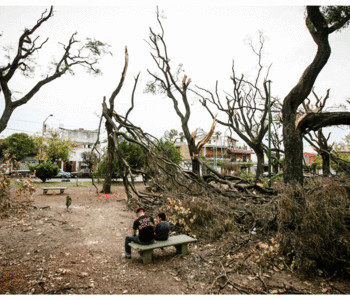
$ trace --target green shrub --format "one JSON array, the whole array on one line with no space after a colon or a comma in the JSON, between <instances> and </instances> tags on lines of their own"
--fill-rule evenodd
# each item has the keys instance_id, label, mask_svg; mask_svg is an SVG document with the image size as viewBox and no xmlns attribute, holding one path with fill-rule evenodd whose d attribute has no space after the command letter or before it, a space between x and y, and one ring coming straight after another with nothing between
<instances>
[{"instance_id":1,"label":"green shrub","mask_svg":"<svg viewBox=\"0 0 350 300\"><path fill-rule=\"evenodd\" d=\"M37 177L39 178L44 182L48 179L55 177L58 173L59 172L59 168L58 166L53 164L51 161L46 161L48 162L43 162L33 166L29 166L30 171L33 172L35 171Z\"/></svg>"}]
</instances>

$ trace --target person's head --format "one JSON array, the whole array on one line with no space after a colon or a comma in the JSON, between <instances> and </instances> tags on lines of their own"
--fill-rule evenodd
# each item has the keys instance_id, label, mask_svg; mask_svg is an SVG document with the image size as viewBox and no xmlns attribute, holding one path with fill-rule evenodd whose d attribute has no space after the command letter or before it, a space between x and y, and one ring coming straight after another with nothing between
<instances>
[{"instance_id":1,"label":"person's head","mask_svg":"<svg viewBox=\"0 0 350 300\"><path fill-rule=\"evenodd\" d=\"M143 216L145 213L144 209L142 208L138 208L136 212L138 216Z\"/></svg>"},{"instance_id":2,"label":"person's head","mask_svg":"<svg viewBox=\"0 0 350 300\"><path fill-rule=\"evenodd\" d=\"M165 213L160 213L159 212L158 217L161 221L166 221L166 217Z\"/></svg>"}]
</instances>

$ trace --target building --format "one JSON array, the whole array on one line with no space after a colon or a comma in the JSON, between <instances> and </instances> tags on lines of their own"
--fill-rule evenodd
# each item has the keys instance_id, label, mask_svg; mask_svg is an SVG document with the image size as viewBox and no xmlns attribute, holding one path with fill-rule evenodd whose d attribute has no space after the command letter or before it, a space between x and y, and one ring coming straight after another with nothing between
<instances>
[{"instance_id":1,"label":"building","mask_svg":"<svg viewBox=\"0 0 350 300\"><path fill-rule=\"evenodd\" d=\"M303 154L303 158L304 164L309 165L311 165L315 160L317 156L317 154L305 152Z\"/></svg>"},{"instance_id":2,"label":"building","mask_svg":"<svg viewBox=\"0 0 350 300\"><path fill-rule=\"evenodd\" d=\"M214 133L208 142L200 149L199 156L205 158L208 162L212 161L215 166L218 160L228 160L240 162L251 162L254 152L245 145L241 146L239 145L238 140L227 136L222 136L220 132L214 132ZM185 165L190 163L191 160L187 144L183 138L180 142L176 142L175 145L180 151L183 157L184 157ZM208 133L203 131L203 129L199 128L196 135L195 140L197 145Z\"/></svg>"},{"instance_id":3,"label":"building","mask_svg":"<svg viewBox=\"0 0 350 300\"><path fill-rule=\"evenodd\" d=\"M71 138L77 144L74 152L71 152L69 156L69 163L61 161L57 162L58 166L65 171L70 172L77 172L86 166L81 162L83 161L81 155L83 152L90 151L93 146L96 142L98 137L98 130L85 130L81 128L73 130L60 127L59 130L61 139L66 139ZM100 147L100 145L98 142L97 146Z\"/></svg>"},{"instance_id":4,"label":"building","mask_svg":"<svg viewBox=\"0 0 350 300\"><path fill-rule=\"evenodd\" d=\"M252 156L255 152L251 149L247 149L249 148L245 145L241 146L238 144L238 140L234 139L230 137L227 137L227 152L230 157L231 155L231 160L236 161L243 162L247 162L252 161Z\"/></svg>"}]
</instances>

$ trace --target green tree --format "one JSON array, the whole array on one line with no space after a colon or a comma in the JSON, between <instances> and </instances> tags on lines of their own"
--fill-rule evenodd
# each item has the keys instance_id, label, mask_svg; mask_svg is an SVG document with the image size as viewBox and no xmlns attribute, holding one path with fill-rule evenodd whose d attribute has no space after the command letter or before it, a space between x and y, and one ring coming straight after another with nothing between
<instances>
[{"instance_id":1,"label":"green tree","mask_svg":"<svg viewBox=\"0 0 350 300\"><path fill-rule=\"evenodd\" d=\"M145 157L143 152L139 146L134 143L129 142L122 137L119 137L118 140L121 153L131 168L136 169L142 169L145 165ZM123 164L119 161L116 149L114 150L113 157L114 160L112 165L111 172L112 178L118 177L122 173L123 169ZM103 155L100 162L98 166L98 170L97 171L100 176L105 176L108 170L107 169L107 155Z\"/></svg>"},{"instance_id":2,"label":"green tree","mask_svg":"<svg viewBox=\"0 0 350 300\"><path fill-rule=\"evenodd\" d=\"M348 134L339 142L334 144L334 146L333 150L331 154L331 166L336 172L340 172L344 171L348 173L350 173L350 134Z\"/></svg>"},{"instance_id":3,"label":"green tree","mask_svg":"<svg viewBox=\"0 0 350 300\"><path fill-rule=\"evenodd\" d=\"M121 153L128 164L132 169L138 170L146 168L148 165L147 159L141 147L134 143L128 141L123 137L118 137L119 148ZM175 147L174 143L168 140L164 140L165 136L156 143L156 147L152 150L160 156L170 160L178 165L182 160L183 158L180 151ZM121 174L123 170L123 165L118 158L116 149L114 155L114 162L112 170L112 174L116 175L117 174ZM101 176L105 175L106 171L106 155L104 155L99 163L97 172Z\"/></svg>"},{"instance_id":4,"label":"green tree","mask_svg":"<svg viewBox=\"0 0 350 300\"><path fill-rule=\"evenodd\" d=\"M179 134L177 130L173 129L170 130L165 132L158 142L157 141L157 145L159 148L158 153L169 159L173 162L177 164L181 163L183 159L182 154L181 156L181 151L175 147L175 142L183 136L183 134ZM179 136L180 138L177 137Z\"/></svg>"},{"instance_id":5,"label":"green tree","mask_svg":"<svg viewBox=\"0 0 350 300\"><path fill-rule=\"evenodd\" d=\"M179 134L177 130L173 129L172 129L168 131L165 131L165 132L162 138L163 139L166 141L175 142L177 138L178 135L179 137Z\"/></svg>"},{"instance_id":6,"label":"green tree","mask_svg":"<svg viewBox=\"0 0 350 300\"><path fill-rule=\"evenodd\" d=\"M63 139L60 137L59 132L55 131L49 131L46 136L36 136L32 137L36 149L37 149L38 153L36 157L37 159L42 160L55 162L60 159L65 162L69 162L69 153L74 150L76 144L71 138Z\"/></svg>"},{"instance_id":7,"label":"green tree","mask_svg":"<svg viewBox=\"0 0 350 300\"><path fill-rule=\"evenodd\" d=\"M42 162L36 165L32 166L28 165L30 171L33 172L35 171L36 173L36 177L40 178L43 182L46 182L46 180L54 177L58 174L59 170L59 169L58 165L54 165L51 161L46 161L48 162Z\"/></svg>"},{"instance_id":8,"label":"green tree","mask_svg":"<svg viewBox=\"0 0 350 300\"><path fill-rule=\"evenodd\" d=\"M94 152L88 151L84 151L86 152L81 153L81 158L82 156L83 163L87 165L90 171L91 171L94 165L96 166L98 162L98 157L96 153Z\"/></svg>"},{"instance_id":9,"label":"green tree","mask_svg":"<svg viewBox=\"0 0 350 300\"><path fill-rule=\"evenodd\" d=\"M10 136L4 139L2 143L3 149L3 153L1 154L5 154L8 153L12 155L12 157L18 161L20 161L25 158L29 156L34 154L35 147L34 146L34 142L27 134L23 133L15 133Z\"/></svg>"},{"instance_id":10,"label":"green tree","mask_svg":"<svg viewBox=\"0 0 350 300\"><path fill-rule=\"evenodd\" d=\"M158 153L166 158L170 159L173 162L177 164L181 163L183 159L180 150L175 147L174 142L169 141L161 139L157 144L157 145L159 148Z\"/></svg>"}]
</instances>

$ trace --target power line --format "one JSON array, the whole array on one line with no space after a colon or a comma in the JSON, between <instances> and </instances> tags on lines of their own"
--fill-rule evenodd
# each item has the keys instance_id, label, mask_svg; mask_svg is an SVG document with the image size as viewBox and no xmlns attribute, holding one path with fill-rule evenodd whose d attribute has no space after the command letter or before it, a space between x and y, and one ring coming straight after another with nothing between
<instances>
[{"instance_id":1,"label":"power line","mask_svg":"<svg viewBox=\"0 0 350 300\"><path fill-rule=\"evenodd\" d=\"M10 130L22 132L31 133L35 133L37 132L27 131L26 131L18 129L7 128L4 130Z\"/></svg>"},{"instance_id":2,"label":"power line","mask_svg":"<svg viewBox=\"0 0 350 300\"><path fill-rule=\"evenodd\" d=\"M33 123L42 124L42 122L29 121L25 120L11 119L11 121L17 121L24 122Z\"/></svg>"},{"instance_id":3,"label":"power line","mask_svg":"<svg viewBox=\"0 0 350 300\"><path fill-rule=\"evenodd\" d=\"M11 119L11 121L15 121L26 122L31 123L42 124L42 122L38 122L25 120ZM52 125L60 125L57 123L52 123Z\"/></svg>"}]
</instances>

